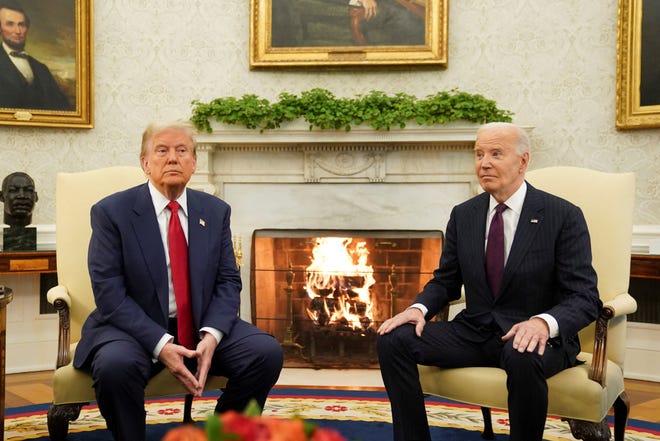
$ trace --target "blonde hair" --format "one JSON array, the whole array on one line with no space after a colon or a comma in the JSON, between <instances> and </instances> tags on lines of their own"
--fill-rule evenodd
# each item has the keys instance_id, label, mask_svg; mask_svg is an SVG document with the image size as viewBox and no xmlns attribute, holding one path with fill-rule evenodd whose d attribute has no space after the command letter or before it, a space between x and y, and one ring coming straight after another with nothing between
<instances>
[{"instance_id":1,"label":"blonde hair","mask_svg":"<svg viewBox=\"0 0 660 441\"><path fill-rule=\"evenodd\" d=\"M197 131L192 123L185 121L175 121L177 122L161 123L152 122L148 125L143 132L141 145L140 160L145 156L151 146L151 142L155 135L167 130L173 130L182 132L191 139L193 146L193 156L196 157L196 149L197 145L196 138Z\"/></svg>"}]
</instances>

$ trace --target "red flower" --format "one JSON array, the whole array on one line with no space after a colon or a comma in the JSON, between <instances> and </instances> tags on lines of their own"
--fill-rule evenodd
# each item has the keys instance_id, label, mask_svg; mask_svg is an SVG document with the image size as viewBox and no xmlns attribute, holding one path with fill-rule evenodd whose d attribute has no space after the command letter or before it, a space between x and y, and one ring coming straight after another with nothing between
<instances>
[{"instance_id":1,"label":"red flower","mask_svg":"<svg viewBox=\"0 0 660 441\"><path fill-rule=\"evenodd\" d=\"M333 429L323 428L316 428L312 434L310 441L346 441L344 437L337 431Z\"/></svg>"},{"instance_id":2,"label":"red flower","mask_svg":"<svg viewBox=\"0 0 660 441\"><path fill-rule=\"evenodd\" d=\"M284 419L263 417L261 420L267 428L270 436L267 440L270 441L307 441L307 437L304 430L304 426L302 420L298 419Z\"/></svg>"},{"instance_id":3,"label":"red flower","mask_svg":"<svg viewBox=\"0 0 660 441\"><path fill-rule=\"evenodd\" d=\"M195 426L189 424L185 424L168 431L162 440L163 441L206 441L206 436L205 431Z\"/></svg>"},{"instance_id":4,"label":"red flower","mask_svg":"<svg viewBox=\"0 0 660 441\"><path fill-rule=\"evenodd\" d=\"M230 433L238 435L238 439L242 441L268 441L268 429L256 419L244 415L235 411L227 411L219 416L222 426L223 433Z\"/></svg>"}]
</instances>

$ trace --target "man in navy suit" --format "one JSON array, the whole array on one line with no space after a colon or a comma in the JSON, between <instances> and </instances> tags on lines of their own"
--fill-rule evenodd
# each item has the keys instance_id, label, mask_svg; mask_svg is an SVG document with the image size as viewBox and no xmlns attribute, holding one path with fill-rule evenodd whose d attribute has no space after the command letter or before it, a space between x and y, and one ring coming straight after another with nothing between
<instances>
[{"instance_id":1,"label":"man in navy suit","mask_svg":"<svg viewBox=\"0 0 660 441\"><path fill-rule=\"evenodd\" d=\"M83 326L81 339L75 351L74 367L90 369L100 410L115 440L142 441L145 435L144 389L149 379L165 367L195 396L201 395L208 375L227 376L229 382L217 402L216 413L231 410L242 411L252 398L263 408L269 391L278 379L283 363L282 349L276 339L239 318L241 280L234 253L230 228L230 206L211 194L185 188L196 167L196 147L193 128L187 123L167 125L151 125L144 131L140 160L149 182L104 198L91 208L92 235L89 246L88 263L96 307ZM168 224L175 212L167 207L171 200L179 203L178 215L188 246L189 286L194 332L193 347L185 347L177 340L178 310L169 255Z\"/></svg>"},{"instance_id":2,"label":"man in navy suit","mask_svg":"<svg viewBox=\"0 0 660 441\"><path fill-rule=\"evenodd\" d=\"M0 0L0 33L2 40L0 51L0 107L12 108L58 110L72 110L73 107L61 90L47 66L25 52L25 48L30 22L29 18L20 5L12 0Z\"/></svg>"},{"instance_id":3,"label":"man in navy suit","mask_svg":"<svg viewBox=\"0 0 660 441\"><path fill-rule=\"evenodd\" d=\"M475 172L485 192L453 208L447 227L446 240L438 269L410 307L384 322L378 330L378 351L382 375L391 403L395 440L430 440L430 435L417 368L418 364L449 368L473 366L498 366L507 372L508 403L510 422L510 439L514 441L542 441L547 409L547 378L577 363L576 357L580 350L577 332L596 319L602 306L597 289L597 277L593 268L589 233L581 209L567 201L534 188L524 178L530 157L528 136L522 128L508 123L490 123L479 128L475 145ZM497 204L505 204L501 213L504 237L502 249L505 263L498 288L490 288L486 260L491 219L496 216ZM464 286L467 307L451 321L429 321L449 302L460 298Z\"/></svg>"}]
</instances>

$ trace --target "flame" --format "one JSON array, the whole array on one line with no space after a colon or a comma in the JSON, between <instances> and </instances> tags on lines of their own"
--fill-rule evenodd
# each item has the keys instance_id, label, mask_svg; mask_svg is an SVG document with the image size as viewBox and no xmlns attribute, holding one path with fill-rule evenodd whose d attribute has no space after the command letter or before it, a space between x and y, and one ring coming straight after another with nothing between
<instances>
[{"instance_id":1,"label":"flame","mask_svg":"<svg viewBox=\"0 0 660 441\"><path fill-rule=\"evenodd\" d=\"M343 326L356 330L367 330L373 321L373 304L371 300L370 288L375 282L373 275L373 267L367 263L369 252L366 246L366 242L358 242L353 245L353 238L331 237L317 238L312 254L312 262L306 269L306 284L305 289L311 300L307 312L310 318L318 325L324 326L328 325Z\"/></svg>"}]
</instances>

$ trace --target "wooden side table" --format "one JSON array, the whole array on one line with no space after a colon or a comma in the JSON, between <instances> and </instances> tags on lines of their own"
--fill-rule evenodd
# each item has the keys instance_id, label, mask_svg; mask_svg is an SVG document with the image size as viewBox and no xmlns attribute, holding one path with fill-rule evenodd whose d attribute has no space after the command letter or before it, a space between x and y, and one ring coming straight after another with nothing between
<instances>
[{"instance_id":1,"label":"wooden side table","mask_svg":"<svg viewBox=\"0 0 660 441\"><path fill-rule=\"evenodd\" d=\"M660 279L660 255L651 255L633 254L631 257L631 277L637 278Z\"/></svg>"},{"instance_id":2,"label":"wooden side table","mask_svg":"<svg viewBox=\"0 0 660 441\"><path fill-rule=\"evenodd\" d=\"M13 294L11 289L6 287L1 287L0 296L0 401L2 404L0 407L0 440L4 440L4 416L5 408L4 410L5 396L5 374L6 328L6 305L11 302L13 298Z\"/></svg>"},{"instance_id":3,"label":"wooden side table","mask_svg":"<svg viewBox=\"0 0 660 441\"><path fill-rule=\"evenodd\" d=\"M56 254L55 250L34 251L4 251L0 250L0 274L24 274L47 273L54 273L57 271L56 262Z\"/></svg>"}]
</instances>

